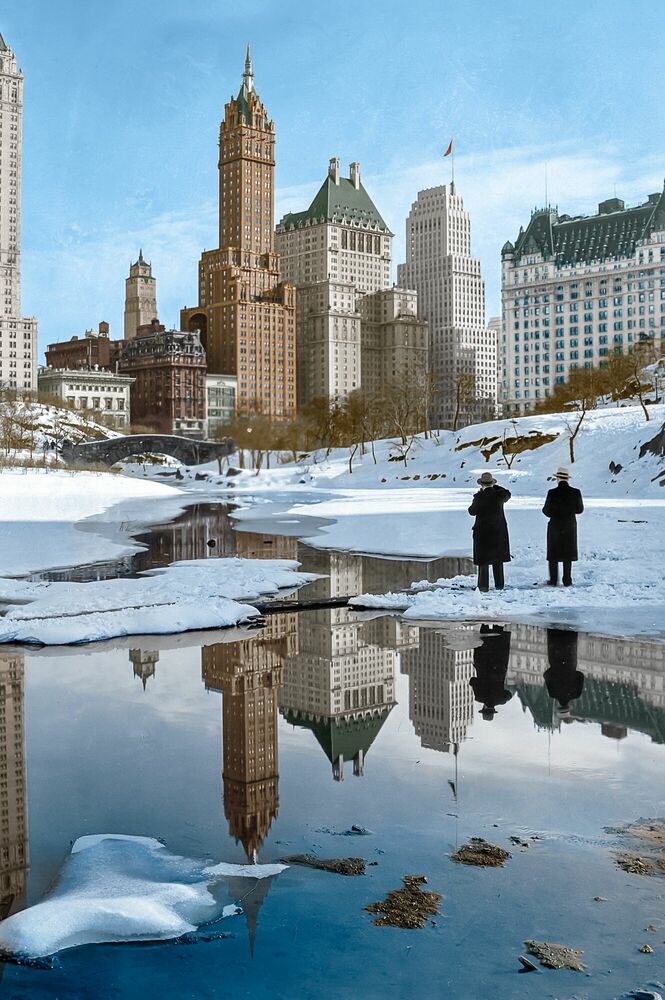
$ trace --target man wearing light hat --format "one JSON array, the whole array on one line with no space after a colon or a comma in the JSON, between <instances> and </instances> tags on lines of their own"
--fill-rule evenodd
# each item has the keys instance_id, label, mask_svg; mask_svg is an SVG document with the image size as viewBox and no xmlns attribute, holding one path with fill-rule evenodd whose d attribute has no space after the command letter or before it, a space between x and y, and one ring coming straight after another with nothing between
<instances>
[{"instance_id":1,"label":"man wearing light hat","mask_svg":"<svg viewBox=\"0 0 665 1000\"><path fill-rule=\"evenodd\" d=\"M576 488L569 486L570 474L566 468L559 467L554 474L557 486L549 490L542 513L549 518L547 537L547 558L549 566L549 576L548 585L556 586L558 582L558 571L559 563L563 563L563 586L572 586L572 562L578 560L576 515L581 514L584 508L581 492Z\"/></svg>"},{"instance_id":2,"label":"man wearing light hat","mask_svg":"<svg viewBox=\"0 0 665 1000\"><path fill-rule=\"evenodd\" d=\"M477 481L481 488L475 495L468 511L475 519L473 530L473 561L478 567L478 590L486 593L489 589L489 566L492 566L495 588L499 590L504 588L504 569L503 564L511 560L508 529L503 507L511 497L510 491L498 485L491 473L485 471Z\"/></svg>"}]
</instances>

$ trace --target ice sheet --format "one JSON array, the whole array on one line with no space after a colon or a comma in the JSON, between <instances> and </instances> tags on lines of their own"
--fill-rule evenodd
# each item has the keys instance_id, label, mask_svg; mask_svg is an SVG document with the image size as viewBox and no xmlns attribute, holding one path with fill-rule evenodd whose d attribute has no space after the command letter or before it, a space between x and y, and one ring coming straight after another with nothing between
<instances>
[{"instance_id":1,"label":"ice sheet","mask_svg":"<svg viewBox=\"0 0 665 1000\"><path fill-rule=\"evenodd\" d=\"M9 917L0 924L0 951L17 957L34 959L46 957L62 950L88 944L172 939L196 930L201 924L242 913L236 904L228 904L223 882L225 877L260 879L276 875L288 867L280 864L264 865L206 864L197 860L171 854L161 842L152 838L115 834L85 836L75 842L54 889L43 901Z\"/></svg>"}]
</instances>

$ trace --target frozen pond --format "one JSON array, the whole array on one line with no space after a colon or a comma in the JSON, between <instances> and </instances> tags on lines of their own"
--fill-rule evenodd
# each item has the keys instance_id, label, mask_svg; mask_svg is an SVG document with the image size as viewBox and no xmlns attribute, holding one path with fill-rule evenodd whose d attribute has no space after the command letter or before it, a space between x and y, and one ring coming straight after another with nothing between
<instances>
[{"instance_id":1,"label":"frozen pond","mask_svg":"<svg viewBox=\"0 0 665 1000\"><path fill-rule=\"evenodd\" d=\"M340 609L270 615L264 629L123 640L79 648L3 651L0 657L0 916L37 904L60 879L74 841L104 832L156 839L190 868L256 860L265 865L295 853L367 859L366 874L352 878L293 865L275 877L249 881L230 877L221 884L219 906L240 903L244 911L175 941L87 945L59 952L50 969L1 964L0 998L317 997L583 997L606 1000L663 978L665 927L664 876L631 874L616 867L616 850L647 851L606 829L665 813L665 646L526 626L426 628ZM459 559L411 564L308 549L294 538L232 531L225 509L202 507L152 534L125 572L201 555L210 537L218 540L213 553L298 558L307 570L329 575L302 591L303 596L327 596L408 586L412 579L458 573ZM400 886L404 875L426 875L429 889L441 894L440 914L419 930L376 927L364 908ZM586 973L563 970L519 974L526 939L554 941L582 950ZM482 837L512 853L504 868L478 868L451 863L450 854L471 837ZM140 894L150 895L149 880L134 878ZM356 825L368 834L339 836ZM126 855L114 852L116 870Z\"/></svg>"}]
</instances>

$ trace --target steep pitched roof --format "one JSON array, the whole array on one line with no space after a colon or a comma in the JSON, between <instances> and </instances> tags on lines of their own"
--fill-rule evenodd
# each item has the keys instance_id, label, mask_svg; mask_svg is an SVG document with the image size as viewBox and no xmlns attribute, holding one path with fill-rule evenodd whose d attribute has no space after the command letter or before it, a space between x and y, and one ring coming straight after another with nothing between
<instances>
[{"instance_id":1,"label":"steep pitched roof","mask_svg":"<svg viewBox=\"0 0 665 1000\"><path fill-rule=\"evenodd\" d=\"M324 221L340 224L344 222L366 225L392 235L383 219L362 184L356 189L352 181L341 177L338 184L328 175L308 209L298 213L287 213L279 223L279 230L300 227L308 222L312 224Z\"/></svg>"},{"instance_id":2,"label":"steep pitched roof","mask_svg":"<svg viewBox=\"0 0 665 1000\"><path fill-rule=\"evenodd\" d=\"M548 208L534 212L525 231L520 231L514 247L514 260L519 261L523 256L541 253L544 259L552 259L559 266L632 255L638 241L646 238L653 232L665 228L665 190L659 194L652 194L643 204L627 209L619 199L611 199L601 204L597 215L572 217L558 214L554 209ZM512 252L507 243L502 252Z\"/></svg>"},{"instance_id":3,"label":"steep pitched roof","mask_svg":"<svg viewBox=\"0 0 665 1000\"><path fill-rule=\"evenodd\" d=\"M307 718L288 708L284 713L286 721L297 727L311 730L330 762L334 763L340 756L345 760L352 760L360 749L366 755L391 711L393 706L391 705L378 710L364 718L328 717L318 720Z\"/></svg>"},{"instance_id":4,"label":"steep pitched roof","mask_svg":"<svg viewBox=\"0 0 665 1000\"><path fill-rule=\"evenodd\" d=\"M7 46L1 33L0 34L0 51L8 51L8 46Z\"/></svg>"}]
</instances>

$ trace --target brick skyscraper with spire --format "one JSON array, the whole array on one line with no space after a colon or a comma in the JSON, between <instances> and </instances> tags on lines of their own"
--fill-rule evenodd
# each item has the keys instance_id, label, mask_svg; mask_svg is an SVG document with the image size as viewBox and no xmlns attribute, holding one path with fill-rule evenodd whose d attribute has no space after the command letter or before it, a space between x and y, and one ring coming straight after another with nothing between
<instances>
[{"instance_id":1,"label":"brick skyscraper with spire","mask_svg":"<svg viewBox=\"0 0 665 1000\"><path fill-rule=\"evenodd\" d=\"M203 252L199 266L198 306L181 311L182 330L199 330L207 355L209 372L237 376L237 411L244 414L258 413L275 420L291 419L295 411L296 342L295 337L295 287L280 281L279 257L274 251L274 156L275 128L255 90L250 53L248 45L241 89L225 106L225 115L220 127L219 152L219 249Z\"/></svg>"}]
</instances>

